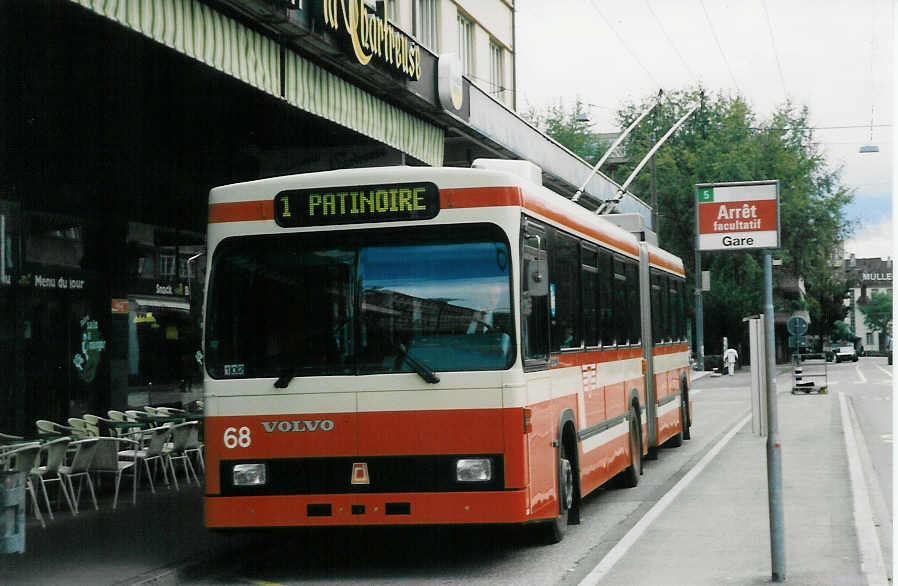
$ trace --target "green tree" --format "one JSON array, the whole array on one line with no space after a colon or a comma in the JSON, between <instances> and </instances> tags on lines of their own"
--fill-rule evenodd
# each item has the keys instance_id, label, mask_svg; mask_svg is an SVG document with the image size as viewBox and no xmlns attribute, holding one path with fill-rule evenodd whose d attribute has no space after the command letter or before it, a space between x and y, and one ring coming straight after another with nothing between
<instances>
[{"instance_id":1,"label":"green tree","mask_svg":"<svg viewBox=\"0 0 898 586\"><path fill-rule=\"evenodd\" d=\"M811 319L809 326L809 334L828 337L832 340L837 340L836 336L839 332L834 328L833 324L845 324L844 319L848 315L849 307L843 302L850 289L848 283L845 279L830 273L811 280L807 288L808 307Z\"/></svg>"},{"instance_id":2,"label":"green tree","mask_svg":"<svg viewBox=\"0 0 898 586\"><path fill-rule=\"evenodd\" d=\"M780 272L803 277L810 296L808 307L820 322L812 325L819 331L840 318L832 300L841 285L833 284L829 260L836 244L850 235L852 226L844 220L845 209L853 194L841 184L839 170L831 169L814 140L807 109L788 102L778 107L768 120L760 120L742 96L707 96L701 87L667 93L651 115L638 126L624 144L630 162L603 171L621 184L658 139L696 102L702 105L655 155L659 218L658 235L660 245L681 257L686 265L689 285L694 283L695 210L694 184L779 179L780 190L781 249L775 254L784 261ZM712 349L722 336L734 337L734 329L745 331L740 318L761 311L760 253L724 253L704 256L703 262L712 264L712 290L705 305L706 316L713 315L713 320L705 319L706 346ZM571 110L558 105L525 114L532 123L586 160L593 163L604 151L586 126L576 120L585 108L579 100ZM624 104L618 111L618 125L624 129L657 98L653 95L637 103ZM648 202L651 195L651 175L646 166L628 190Z\"/></svg>"},{"instance_id":3,"label":"green tree","mask_svg":"<svg viewBox=\"0 0 898 586\"><path fill-rule=\"evenodd\" d=\"M634 132L626 146L631 163L619 167L612 177L621 182L661 135L695 103L702 105L656 154L656 181L658 198L660 244L683 258L691 274L693 270L695 223L694 184L779 179L781 248L775 254L784 261L779 273L803 277L810 297L807 305L822 322L814 326L819 329L841 317L833 301L841 286L833 281L829 260L837 243L850 235L851 226L844 219L845 210L853 195L840 182L839 171L830 169L814 141L807 108L787 103L779 107L768 120L761 122L742 97L720 95L708 97L699 89L668 93L662 102ZM745 267L760 265L760 252L704 255L712 265L712 289L705 315L714 315L714 320L706 320L706 339L710 348L724 335L733 337L733 330L745 315L762 311L761 276ZM628 104L619 110L619 125L626 126L647 107L654 96L638 104ZM648 200L651 176L643 171L630 187L630 191ZM738 294L742 287L750 287L754 291Z\"/></svg>"},{"instance_id":4,"label":"green tree","mask_svg":"<svg viewBox=\"0 0 898 586\"><path fill-rule=\"evenodd\" d=\"M892 319L892 295L880 292L874 292L867 303L858 306L864 317L864 322L867 328L873 332L880 332L887 335L891 335Z\"/></svg>"},{"instance_id":5,"label":"green tree","mask_svg":"<svg viewBox=\"0 0 898 586\"><path fill-rule=\"evenodd\" d=\"M571 107L567 107L560 101L556 104L550 105L541 110L532 107L522 115L541 131L592 165L596 163L610 143L599 138L598 134L591 131L587 118L587 109L585 104L578 99Z\"/></svg>"}]
</instances>

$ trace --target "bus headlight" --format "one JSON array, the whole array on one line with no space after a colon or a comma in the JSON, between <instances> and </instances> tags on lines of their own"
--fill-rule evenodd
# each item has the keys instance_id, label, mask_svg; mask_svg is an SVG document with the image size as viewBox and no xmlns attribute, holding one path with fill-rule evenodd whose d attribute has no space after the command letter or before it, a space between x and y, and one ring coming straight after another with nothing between
<instances>
[{"instance_id":1,"label":"bus headlight","mask_svg":"<svg viewBox=\"0 0 898 586\"><path fill-rule=\"evenodd\" d=\"M256 486L265 485L267 481L267 471L265 463L252 463L248 464L235 464L232 471L232 480L233 486Z\"/></svg>"},{"instance_id":2,"label":"bus headlight","mask_svg":"<svg viewBox=\"0 0 898 586\"><path fill-rule=\"evenodd\" d=\"M456 461L456 478L457 482L486 482L492 480L492 460L489 458L467 458L465 459L460 459Z\"/></svg>"}]
</instances>

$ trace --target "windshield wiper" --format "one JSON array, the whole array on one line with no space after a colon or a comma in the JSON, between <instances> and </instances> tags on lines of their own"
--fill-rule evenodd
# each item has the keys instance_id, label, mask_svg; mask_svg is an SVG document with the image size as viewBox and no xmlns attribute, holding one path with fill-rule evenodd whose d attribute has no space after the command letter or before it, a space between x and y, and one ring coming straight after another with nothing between
<instances>
[{"instance_id":1,"label":"windshield wiper","mask_svg":"<svg viewBox=\"0 0 898 586\"><path fill-rule=\"evenodd\" d=\"M287 387L295 376L296 373L290 372L280 376L274 383L274 387L282 389Z\"/></svg>"},{"instance_id":2,"label":"windshield wiper","mask_svg":"<svg viewBox=\"0 0 898 586\"><path fill-rule=\"evenodd\" d=\"M395 346L400 352L404 360L428 383L435 384L440 382L440 378L429 366L410 355L404 344L395 344Z\"/></svg>"}]
</instances>

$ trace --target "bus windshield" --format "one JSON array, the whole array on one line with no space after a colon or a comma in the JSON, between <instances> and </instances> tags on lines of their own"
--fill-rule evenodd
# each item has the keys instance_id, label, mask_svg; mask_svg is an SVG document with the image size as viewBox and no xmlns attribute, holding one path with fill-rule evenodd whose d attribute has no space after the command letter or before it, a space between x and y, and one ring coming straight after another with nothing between
<instances>
[{"instance_id":1,"label":"bus windshield","mask_svg":"<svg viewBox=\"0 0 898 586\"><path fill-rule=\"evenodd\" d=\"M228 239L219 246L212 261L207 305L205 364L213 378L249 378L418 372L424 378L431 371L496 370L509 368L514 360L514 333L510 302L511 272L508 240L495 224L466 225L248 236Z\"/></svg>"}]
</instances>

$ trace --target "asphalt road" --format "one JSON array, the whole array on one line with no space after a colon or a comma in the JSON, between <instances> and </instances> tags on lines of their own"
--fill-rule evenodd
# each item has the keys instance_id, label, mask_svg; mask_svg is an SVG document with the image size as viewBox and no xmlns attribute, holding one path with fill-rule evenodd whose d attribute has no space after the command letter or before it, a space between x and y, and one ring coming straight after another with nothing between
<instances>
[{"instance_id":1,"label":"asphalt road","mask_svg":"<svg viewBox=\"0 0 898 586\"><path fill-rule=\"evenodd\" d=\"M705 377L693 386L694 419L692 439L678 448L661 449L657 460L647 461L639 485L631 489L601 489L584 500L581 525L570 526L563 542L552 546L536 544L528 527L375 528L326 530L288 530L261 533L246 548L234 554L182 569L179 579L200 584L328 584L336 582L351 584L405 583L426 584L577 584L637 521L749 410L747 369L734 377Z\"/></svg>"},{"instance_id":2,"label":"asphalt road","mask_svg":"<svg viewBox=\"0 0 898 586\"><path fill-rule=\"evenodd\" d=\"M892 456L893 440L892 400L894 387L892 368L883 357L860 357L857 362L846 362L828 365L830 392L839 392L848 397L856 415L858 427L864 438L866 453L861 455L866 465L867 481L874 517L879 524L879 536L887 566L891 568L893 506L892 499L893 482L892 478L893 462Z\"/></svg>"}]
</instances>

